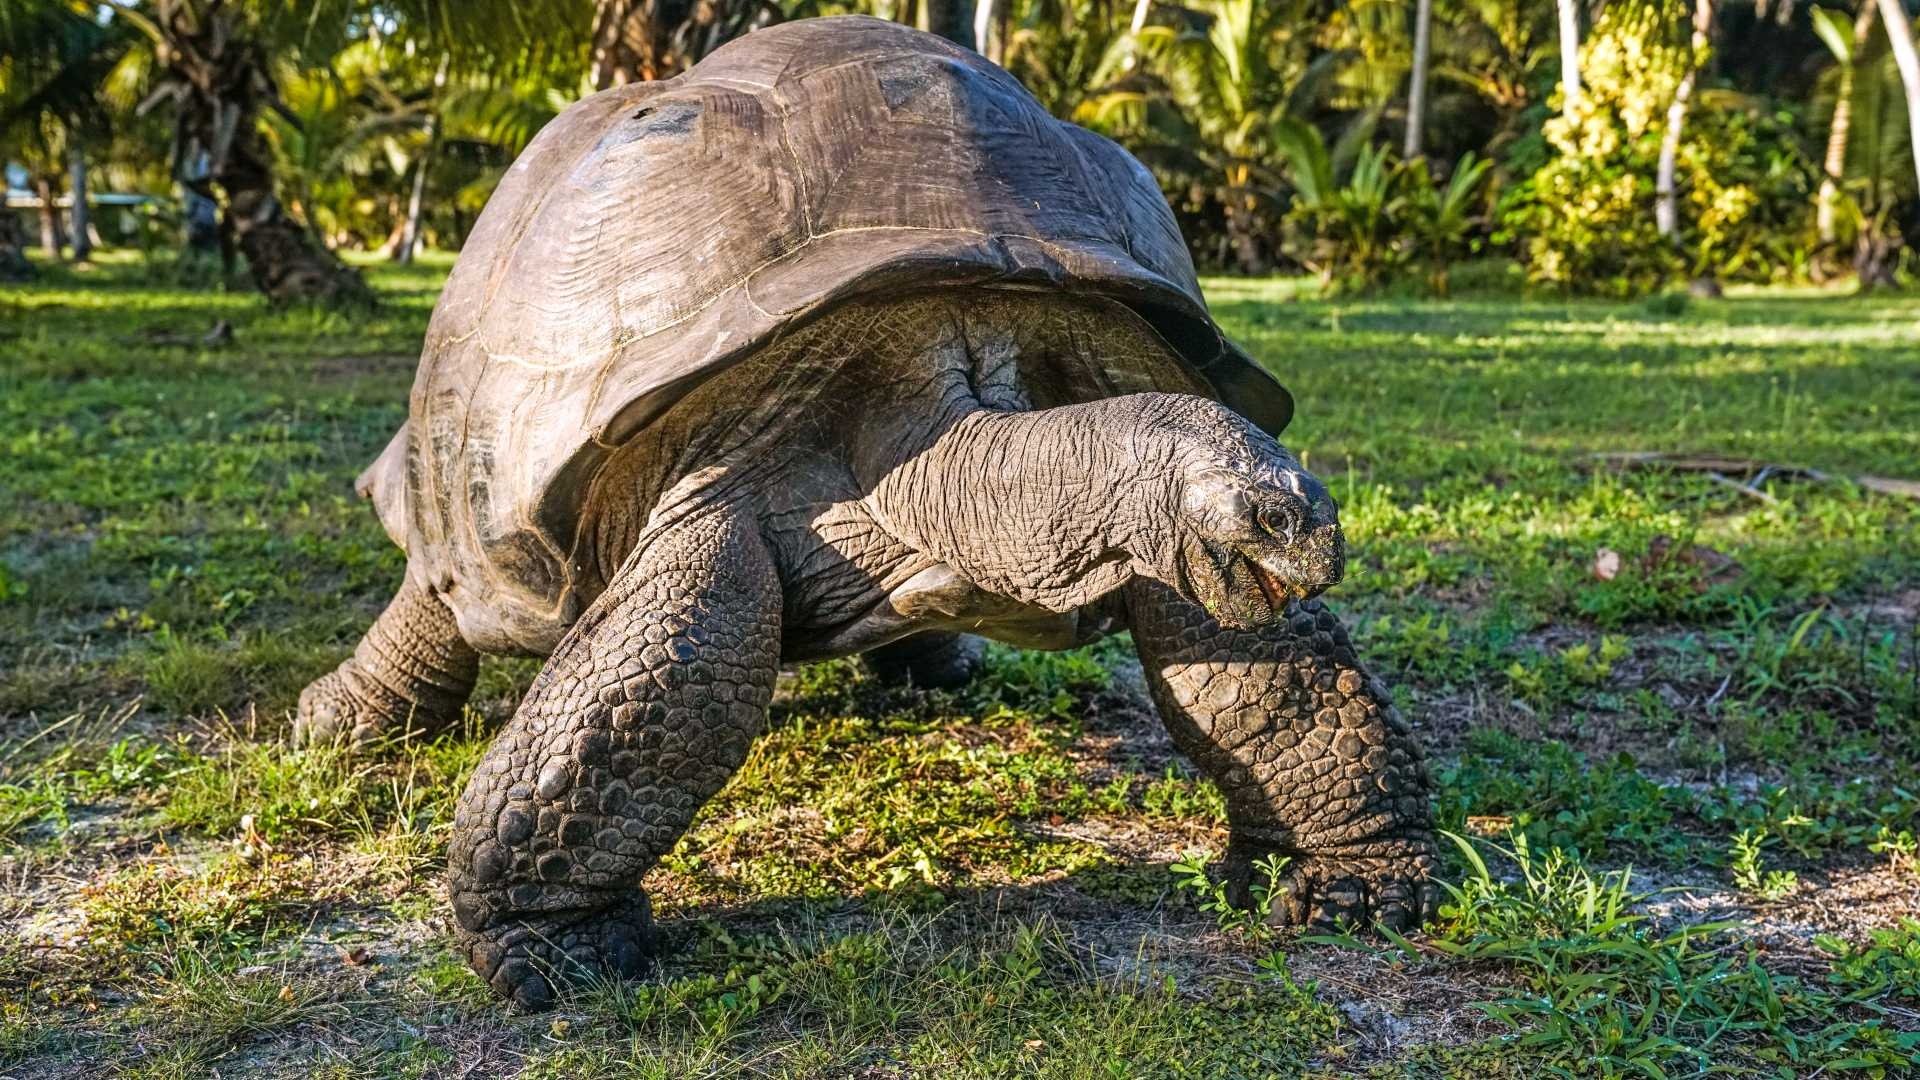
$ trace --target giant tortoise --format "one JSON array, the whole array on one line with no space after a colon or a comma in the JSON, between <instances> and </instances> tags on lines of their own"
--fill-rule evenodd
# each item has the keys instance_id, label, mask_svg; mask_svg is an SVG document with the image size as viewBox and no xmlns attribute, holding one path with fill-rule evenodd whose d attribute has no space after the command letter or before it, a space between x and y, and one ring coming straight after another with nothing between
<instances>
[{"instance_id":1,"label":"giant tortoise","mask_svg":"<svg viewBox=\"0 0 1920 1080\"><path fill-rule=\"evenodd\" d=\"M1287 856L1281 919L1410 922L1428 905L1432 844L1427 779L1418 744L1316 595L1341 579L1344 541L1327 490L1275 439L1294 409L1287 392L1224 337L1209 315L1173 217L1147 170L1112 142L1049 116L1013 78L975 54L933 36L872 18L837 16L752 32L671 81L619 87L581 100L547 126L512 167L481 216L432 317L405 424L359 482L408 562L403 585L349 659L302 694L300 737L354 741L446 725L460 714L482 652L545 655L545 667L459 800L450 853L450 902L467 958L500 995L536 1008L581 971L639 972L655 945L642 879L749 753L783 663L868 653L879 671L936 683L965 675L975 634L1052 650L1129 630L1173 741L1224 791L1232 831L1224 866L1241 896L1256 858Z\"/></svg>"}]
</instances>

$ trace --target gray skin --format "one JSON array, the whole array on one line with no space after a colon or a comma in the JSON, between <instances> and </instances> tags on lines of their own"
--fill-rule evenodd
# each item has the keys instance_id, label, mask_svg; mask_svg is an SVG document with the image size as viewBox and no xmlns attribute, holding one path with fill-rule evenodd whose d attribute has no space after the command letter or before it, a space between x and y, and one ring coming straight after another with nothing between
<instances>
[{"instance_id":1,"label":"gray skin","mask_svg":"<svg viewBox=\"0 0 1920 1080\"><path fill-rule=\"evenodd\" d=\"M1226 406L1200 394L1136 393L1089 400L1035 383L1072 369L1071 357L1139 370L1174 363L1168 346L1122 303L1036 292L964 287L849 303L712 379L640 436L632 469L597 487L588 535L607 584L565 632L517 713L496 738L457 806L448 877L459 942L477 972L511 1002L540 1009L581 972L641 973L657 946L641 879L682 836L700 806L729 780L763 726L780 664L863 653L896 677L953 680L969 671L967 634L1055 650L1131 629L1154 700L1177 746L1224 791L1232 833L1224 869L1243 901L1254 861L1271 853L1288 857L1278 921L1415 924L1432 902L1429 788L1420 750L1379 683L1364 671L1337 620L1313 597L1342 578L1343 542L1333 499L1285 447ZM473 682L477 657L450 608L413 573L351 658L303 694L298 721L303 739L368 738L451 723ZM1075 403L1035 409L1039 392Z\"/></svg>"}]
</instances>

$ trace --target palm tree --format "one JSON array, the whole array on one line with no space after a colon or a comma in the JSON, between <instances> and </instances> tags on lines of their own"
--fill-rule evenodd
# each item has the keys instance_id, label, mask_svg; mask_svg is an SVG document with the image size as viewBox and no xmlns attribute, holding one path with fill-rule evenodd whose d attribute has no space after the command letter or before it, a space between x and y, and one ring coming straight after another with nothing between
<instances>
[{"instance_id":1,"label":"palm tree","mask_svg":"<svg viewBox=\"0 0 1920 1080\"><path fill-rule=\"evenodd\" d=\"M341 262L282 204L277 190L271 150L261 130L261 118L270 111L290 116L282 97L273 46L296 37L289 6L276 3L245 4L227 0L156 0L151 5L109 0L115 15L146 34L156 55L158 83L140 107L142 112L167 102L173 105L176 126L172 159L183 186L204 198L226 197L220 224L222 256L230 266L236 252L244 256L257 288L275 303L309 299L370 306L374 296L358 273ZM340 39L303 36L304 51L323 57L335 50ZM316 9L311 24L340 31ZM204 172L189 163L205 161Z\"/></svg>"},{"instance_id":2,"label":"palm tree","mask_svg":"<svg viewBox=\"0 0 1920 1080\"><path fill-rule=\"evenodd\" d=\"M1165 94L1178 109L1160 112L1158 130L1141 133L1159 144L1157 150L1185 155L1213 178L1212 193L1224 210L1227 243L1239 268L1253 273L1270 267L1271 230L1261 220L1279 209L1276 196L1283 183L1274 169L1285 125L1310 115L1354 54L1343 49L1312 55L1312 41L1299 31L1317 24L1318 0L1201 0L1189 8L1165 6L1175 19L1173 25L1148 25L1134 36L1149 69L1164 81ZM1152 96L1145 87L1129 91L1138 99Z\"/></svg>"},{"instance_id":3,"label":"palm tree","mask_svg":"<svg viewBox=\"0 0 1920 1080\"><path fill-rule=\"evenodd\" d=\"M41 247L51 259L61 256L63 233L56 206L57 190L68 185L73 200L66 236L71 236L76 262L91 252L87 214L85 141L91 136L104 138L112 121L98 88L125 56L129 42L121 28L101 23L79 8L52 4L26 5L0 4L0 103L0 147L9 147L31 174L38 199ZM12 253L0 255L0 260L17 267Z\"/></svg>"},{"instance_id":4,"label":"palm tree","mask_svg":"<svg viewBox=\"0 0 1920 1080\"><path fill-rule=\"evenodd\" d=\"M1440 100L1429 102L1429 115L1443 107L1442 101L1450 92L1471 94L1474 101L1455 103L1450 111L1459 114L1473 108L1488 110L1493 121L1491 136L1481 150L1486 157L1497 157L1500 150L1527 132L1527 111L1541 87L1552 81L1545 76L1558 60L1555 0L1457 0L1441 8L1442 29L1435 42L1434 75Z\"/></svg>"},{"instance_id":5,"label":"palm tree","mask_svg":"<svg viewBox=\"0 0 1920 1080\"><path fill-rule=\"evenodd\" d=\"M1579 14L1575 0L1557 0L1563 114L1572 121L1582 96L1579 60Z\"/></svg>"},{"instance_id":6,"label":"palm tree","mask_svg":"<svg viewBox=\"0 0 1920 1080\"><path fill-rule=\"evenodd\" d=\"M771 0L597 0L593 9L591 36L591 76L596 89L673 77L733 38L783 19L781 9Z\"/></svg>"},{"instance_id":7,"label":"palm tree","mask_svg":"<svg viewBox=\"0 0 1920 1080\"><path fill-rule=\"evenodd\" d=\"M1696 0L1688 65L1678 85L1668 111L1656 169L1656 228L1660 236L1677 241L1678 221L1676 173L1677 159L1687 113L1699 73L1706 63L1714 15L1712 0Z\"/></svg>"},{"instance_id":8,"label":"palm tree","mask_svg":"<svg viewBox=\"0 0 1920 1080\"><path fill-rule=\"evenodd\" d=\"M1846 30L1847 20L1830 9L1814 8L1811 13L1813 28L1837 60L1838 82L1823 162L1823 175L1816 202L1816 226L1821 243L1830 244L1836 239L1836 220L1841 181L1844 177L1850 136L1858 59L1869 40L1877 9L1874 0L1862 0L1852 24L1851 36Z\"/></svg>"},{"instance_id":9,"label":"palm tree","mask_svg":"<svg viewBox=\"0 0 1920 1080\"><path fill-rule=\"evenodd\" d=\"M1416 0L1413 34L1413 47L1403 157L1410 162L1423 154L1423 125L1425 117L1431 46L1432 0Z\"/></svg>"},{"instance_id":10,"label":"palm tree","mask_svg":"<svg viewBox=\"0 0 1920 1080\"><path fill-rule=\"evenodd\" d=\"M1920 180L1920 56L1916 55L1912 29L1902 0L1878 0L1882 20L1886 28L1903 85L1907 107L1916 176Z\"/></svg>"},{"instance_id":11,"label":"palm tree","mask_svg":"<svg viewBox=\"0 0 1920 1080\"><path fill-rule=\"evenodd\" d=\"M140 116L169 103L174 124L169 168L194 195L223 202L220 226L224 256L244 255L255 283L273 302L313 298L369 304L373 296L357 273L343 265L279 199L271 151L261 126L268 115L288 116L278 88L290 71L325 69L340 48L385 26L453 54L456 65L477 70L525 67L537 58L584 47L584 38L565 34L566 23L539 17L568 0L552 0L538 11L508 0L109 0L0 0L0 28L22 24L50 9L131 34L151 60L152 88L136 112Z\"/></svg>"},{"instance_id":12,"label":"palm tree","mask_svg":"<svg viewBox=\"0 0 1920 1080\"><path fill-rule=\"evenodd\" d=\"M1145 25L1147 0L1031 0L1005 28L1000 62L1053 114L1123 138L1138 122L1121 114L1138 111L1146 88L1137 80L1122 88L1137 58L1135 37ZM1130 8L1136 21L1130 28L1122 15Z\"/></svg>"}]
</instances>

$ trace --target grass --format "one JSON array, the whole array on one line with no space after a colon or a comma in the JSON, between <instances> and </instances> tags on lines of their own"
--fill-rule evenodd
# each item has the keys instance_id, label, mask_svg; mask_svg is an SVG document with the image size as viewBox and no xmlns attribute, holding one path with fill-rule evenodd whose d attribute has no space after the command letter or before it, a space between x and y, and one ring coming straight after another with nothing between
<instances>
[{"instance_id":1,"label":"grass","mask_svg":"<svg viewBox=\"0 0 1920 1080\"><path fill-rule=\"evenodd\" d=\"M1063 1076L1898 1074L1920 1054L1920 877L1914 865L1920 806L1920 503L1778 472L1748 493L1693 472L1612 469L1597 453L1713 453L1852 476L1920 477L1920 298L1771 291L1689 303L1313 300L1289 282L1209 281L1222 324L1289 384L1301 407L1287 438L1339 497L1355 557L1334 601L1433 752L1441 825L1468 839L1444 864L1451 900L1425 932L1405 939L1300 938L1223 908L1204 865L1226 840L1221 796L1174 752L1143 700L1124 640L1053 657L996 648L988 676L957 694L892 694L843 661L790 672L751 760L649 882L671 949L652 982L595 988L537 1019L505 1015L448 949L441 874L453 798L537 667L489 660L464 730L355 757L288 747L288 712L304 682L337 663L388 597L402 562L350 485L402 418L414 357L447 261L369 269L388 302L372 319L264 307L112 258L0 291L0 826L0 1072L38 1075ZM200 342L218 319L233 324L233 346Z\"/></svg>"}]
</instances>

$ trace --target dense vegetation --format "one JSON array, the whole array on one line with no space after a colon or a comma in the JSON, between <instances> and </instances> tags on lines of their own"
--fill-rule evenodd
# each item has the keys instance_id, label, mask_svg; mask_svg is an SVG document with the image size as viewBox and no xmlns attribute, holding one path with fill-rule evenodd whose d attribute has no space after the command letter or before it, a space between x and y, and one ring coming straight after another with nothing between
<instances>
[{"instance_id":1,"label":"dense vegetation","mask_svg":"<svg viewBox=\"0 0 1920 1080\"><path fill-rule=\"evenodd\" d=\"M1315 299L1311 282L1207 281L1224 326L1290 383L1303 405L1290 437L1340 497L1356 561L1333 598L1435 753L1441 825L1463 838L1442 871L1456 891L1438 920L1414 939L1296 939L1223 906L1203 866L1225 841L1220 799L1172 750L1144 701L1123 640L1064 656L997 651L989 675L957 695L889 694L844 661L792 672L751 761L648 883L673 937L657 981L588 992L545 1018L508 1016L446 948L442 876L451 805L486 739L532 677L527 662L489 662L466 732L357 758L287 746L288 712L300 685L337 662L390 593L401 561L349 484L395 426L445 258L403 270L358 258L385 303L371 316L308 307L273 313L255 298L177 286L168 267L119 258L0 294L0 1073L38 1076L953 1076L1638 1075L1895 1075L1920 1058L1920 661L1920 503L1861 486L1920 461L1920 385L1911 374L1920 303L1891 294L1751 291L1718 300ZM1716 455L1820 471L1636 466L1594 454Z\"/></svg>"},{"instance_id":2,"label":"dense vegetation","mask_svg":"<svg viewBox=\"0 0 1920 1080\"><path fill-rule=\"evenodd\" d=\"M367 301L364 287L326 249L380 249L404 260L420 242L456 249L504 166L550 116L595 87L674 74L730 38L778 19L857 10L935 28L976 46L1020 78L1050 110L1119 139L1154 169L1202 266L1246 272L1310 270L1329 288L1362 289L1403 278L1444 294L1451 264L1476 253L1510 262L1524 278L1553 291L1633 294L1687 281L1706 294L1731 281L1790 283L1854 276L1865 286L1890 285L1907 272L1920 215L1913 145L1920 77L1905 0L1861 0L1834 8L1776 0L1721 6L1709 0L1137 0L404 0L379 5L362 0L0 0L0 152L43 197L42 248L61 251L63 223L50 204L64 186L190 195L93 223L110 241L171 250L188 224L199 242L240 255L269 295ZM0 261L20 271L16 236L0 235ZM90 241L86 222L70 223L80 256Z\"/></svg>"}]
</instances>

